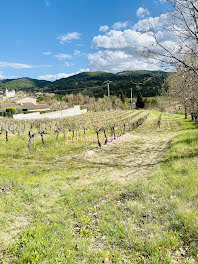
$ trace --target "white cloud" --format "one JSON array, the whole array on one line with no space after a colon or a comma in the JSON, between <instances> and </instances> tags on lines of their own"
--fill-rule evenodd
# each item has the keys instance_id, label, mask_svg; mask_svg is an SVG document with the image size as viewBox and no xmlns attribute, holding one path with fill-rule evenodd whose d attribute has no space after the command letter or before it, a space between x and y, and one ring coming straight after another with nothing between
<instances>
[{"instance_id":1,"label":"white cloud","mask_svg":"<svg viewBox=\"0 0 198 264\"><path fill-rule=\"evenodd\" d=\"M53 56L59 60L70 59L73 57L71 55L67 54L58 54Z\"/></svg>"},{"instance_id":2,"label":"white cloud","mask_svg":"<svg viewBox=\"0 0 198 264\"><path fill-rule=\"evenodd\" d=\"M127 29L123 31L120 31L112 30L104 35L99 35L94 37L92 43L92 47L97 49L99 48L112 50L113 49L126 49L130 48L130 49L135 45L139 48L140 48L151 43L152 43L152 37L148 35L150 34L145 33L141 33L131 29Z\"/></svg>"},{"instance_id":3,"label":"white cloud","mask_svg":"<svg viewBox=\"0 0 198 264\"><path fill-rule=\"evenodd\" d=\"M152 60L144 59L140 57L136 56L138 57L133 56L133 54L129 54L124 51L114 50L115 51L106 50L104 51L97 51L99 52L93 54L89 54L88 58L90 62L89 67L90 71L102 71L113 72L115 73L120 71L133 70L158 70L158 66L154 64Z\"/></svg>"},{"instance_id":4,"label":"white cloud","mask_svg":"<svg viewBox=\"0 0 198 264\"><path fill-rule=\"evenodd\" d=\"M105 32L109 30L109 26L105 25L101 26L100 25L99 31L101 32Z\"/></svg>"},{"instance_id":5,"label":"white cloud","mask_svg":"<svg viewBox=\"0 0 198 264\"><path fill-rule=\"evenodd\" d=\"M147 31L151 29L158 30L160 30L169 20L170 22L172 18L171 14L167 13L165 14L163 14L158 17L151 17L144 19L138 21L133 27L134 30Z\"/></svg>"},{"instance_id":6,"label":"white cloud","mask_svg":"<svg viewBox=\"0 0 198 264\"><path fill-rule=\"evenodd\" d=\"M34 67L31 65L19 63L13 62L8 62L0 61L0 67L7 68L23 69L30 69Z\"/></svg>"},{"instance_id":7,"label":"white cloud","mask_svg":"<svg viewBox=\"0 0 198 264\"><path fill-rule=\"evenodd\" d=\"M52 66L50 65L33 65L18 63L14 62L10 62L0 61L0 67L3 68L8 68L21 69L25 69L40 68L47 68Z\"/></svg>"},{"instance_id":8,"label":"white cloud","mask_svg":"<svg viewBox=\"0 0 198 264\"><path fill-rule=\"evenodd\" d=\"M140 18L142 18L149 15L150 14L148 10L142 7L141 7L136 11L136 15Z\"/></svg>"},{"instance_id":9,"label":"white cloud","mask_svg":"<svg viewBox=\"0 0 198 264\"><path fill-rule=\"evenodd\" d=\"M65 62L64 65L67 67L69 67L73 65L73 64L69 62Z\"/></svg>"},{"instance_id":10,"label":"white cloud","mask_svg":"<svg viewBox=\"0 0 198 264\"><path fill-rule=\"evenodd\" d=\"M52 75L42 75L37 78L40 80L44 80L53 81L64 78L67 78L74 75L84 72L89 72L89 69L80 69L80 70L74 73L60 73Z\"/></svg>"},{"instance_id":11,"label":"white cloud","mask_svg":"<svg viewBox=\"0 0 198 264\"><path fill-rule=\"evenodd\" d=\"M81 34L77 32L73 32L71 33L67 33L62 35L58 37L58 40L60 40L60 43L63 44L66 42L68 42L72 40L75 40L80 39Z\"/></svg>"},{"instance_id":12,"label":"white cloud","mask_svg":"<svg viewBox=\"0 0 198 264\"><path fill-rule=\"evenodd\" d=\"M82 53L78 50L74 50L74 55L76 56L78 56Z\"/></svg>"},{"instance_id":13,"label":"white cloud","mask_svg":"<svg viewBox=\"0 0 198 264\"><path fill-rule=\"evenodd\" d=\"M45 51L47 52L43 52L43 55L51 55L52 53L53 52Z\"/></svg>"},{"instance_id":14,"label":"white cloud","mask_svg":"<svg viewBox=\"0 0 198 264\"><path fill-rule=\"evenodd\" d=\"M113 29L118 30L124 28L126 28L128 25L129 24L127 20L126 22L118 22L114 23L113 28Z\"/></svg>"},{"instance_id":15,"label":"white cloud","mask_svg":"<svg viewBox=\"0 0 198 264\"><path fill-rule=\"evenodd\" d=\"M92 39L92 48L97 50L96 51L87 55L89 62L88 69L83 69L74 73L61 73L49 75L43 75L38 78L53 81L62 78L66 78L84 71L99 71L116 72L130 70L158 70L161 66L153 59L144 57L143 53L148 46L155 51L159 51L159 47L156 47L154 39L151 33L151 28L155 30L156 35L163 46L173 52L177 52L178 46L178 37L166 28L167 21L170 21L170 14L163 14L158 17L149 17L145 20L145 16L149 14L148 10L143 8L138 8L137 15L141 18L131 29L128 22L117 22L113 25L113 29L109 31L109 27L101 26L100 29L101 33ZM68 33L59 38L60 42L64 43L72 39L76 39L80 38L80 35L70 35L74 33ZM82 53L78 50L74 50L74 56L82 55ZM59 59L67 59L63 56L59 54ZM65 62L65 66L71 66L70 62Z\"/></svg>"},{"instance_id":16,"label":"white cloud","mask_svg":"<svg viewBox=\"0 0 198 264\"><path fill-rule=\"evenodd\" d=\"M94 53L88 55L89 65L89 69L92 71L99 71L116 72L128 70L158 70L159 68L158 62L153 59L149 58L145 58L144 53L146 48L149 47L155 52L159 52L159 46L155 46L155 41L150 31L151 27L155 29L156 36L163 46L164 46L174 54L174 53L178 51L178 36L174 35L172 31L168 30L165 26L168 20L170 22L170 14L164 14L159 17L150 17L147 19L142 19L130 29L121 30L111 30L104 34L100 34L94 37L92 41L92 48L99 50ZM147 31L144 31L145 27Z\"/></svg>"}]
</instances>

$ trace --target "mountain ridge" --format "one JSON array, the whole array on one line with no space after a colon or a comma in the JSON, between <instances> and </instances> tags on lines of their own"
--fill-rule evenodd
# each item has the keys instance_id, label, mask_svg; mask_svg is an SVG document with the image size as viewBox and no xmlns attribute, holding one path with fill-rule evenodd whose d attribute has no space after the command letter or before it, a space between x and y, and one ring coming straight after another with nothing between
<instances>
[{"instance_id":1,"label":"mountain ridge","mask_svg":"<svg viewBox=\"0 0 198 264\"><path fill-rule=\"evenodd\" d=\"M162 84L168 75L168 72L158 71L152 71L140 70L138 71L125 71L116 73L104 72L100 71L92 72L84 72L65 78L53 81L42 80L34 79L27 77L20 78L14 79L10 79L0 80L0 89L1 91L6 89L11 90L21 91L34 93L35 92L49 92L63 95L69 93L74 93L81 92L85 95L100 97L104 96L106 93L106 87L103 83L108 80L112 81L111 85L111 94L119 96L122 90L126 96L130 96L130 88L133 88L134 94L137 95L137 93L141 91L144 96L154 96L159 95ZM145 81L145 85L136 85L133 83L141 83ZM145 80L150 80L146 83Z\"/></svg>"}]
</instances>

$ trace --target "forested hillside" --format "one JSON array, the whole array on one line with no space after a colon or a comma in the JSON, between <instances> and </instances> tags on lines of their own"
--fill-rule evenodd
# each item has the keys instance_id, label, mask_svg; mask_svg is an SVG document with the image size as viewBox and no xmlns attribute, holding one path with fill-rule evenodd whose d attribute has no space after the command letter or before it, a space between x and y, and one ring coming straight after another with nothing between
<instances>
[{"instance_id":1,"label":"forested hillside","mask_svg":"<svg viewBox=\"0 0 198 264\"><path fill-rule=\"evenodd\" d=\"M5 90L6 88L9 90L15 89L17 91L33 92L37 92L41 91L46 88L46 86L51 84L52 83L47 81L34 79L28 78L20 78L18 79L12 79L0 80L0 90Z\"/></svg>"},{"instance_id":2,"label":"forested hillside","mask_svg":"<svg viewBox=\"0 0 198 264\"><path fill-rule=\"evenodd\" d=\"M82 92L85 95L93 96L98 97L103 97L107 92L106 85L103 83L108 80L112 81L111 86L111 95L120 95L122 91L126 96L130 97L130 88L133 88L133 90L135 97L140 90L144 96L156 96L160 94L161 86L168 74L167 72L140 71L135 71L129 72L121 72L116 74L103 72L85 72L66 78L65 78L52 82L27 78L23 78L11 80L6 80L0 81L0 90L10 89L21 90L28 92L52 92L57 94L76 93Z\"/></svg>"}]
</instances>

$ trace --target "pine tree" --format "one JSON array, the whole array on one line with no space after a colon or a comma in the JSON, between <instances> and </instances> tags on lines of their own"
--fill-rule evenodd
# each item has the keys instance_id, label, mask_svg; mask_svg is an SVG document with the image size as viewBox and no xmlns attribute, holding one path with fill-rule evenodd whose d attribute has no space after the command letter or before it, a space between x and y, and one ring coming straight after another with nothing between
<instances>
[{"instance_id":1,"label":"pine tree","mask_svg":"<svg viewBox=\"0 0 198 264\"><path fill-rule=\"evenodd\" d=\"M137 97L136 108L144 108L145 104L144 105L144 100L142 95L141 92L139 92Z\"/></svg>"}]
</instances>

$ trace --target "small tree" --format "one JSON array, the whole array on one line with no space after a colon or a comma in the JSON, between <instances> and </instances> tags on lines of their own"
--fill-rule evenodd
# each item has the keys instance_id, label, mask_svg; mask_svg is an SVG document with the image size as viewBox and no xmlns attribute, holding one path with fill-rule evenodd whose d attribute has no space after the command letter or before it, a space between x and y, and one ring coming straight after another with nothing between
<instances>
[{"instance_id":1,"label":"small tree","mask_svg":"<svg viewBox=\"0 0 198 264\"><path fill-rule=\"evenodd\" d=\"M121 91L121 100L124 105L125 103L125 96L122 90Z\"/></svg>"},{"instance_id":2,"label":"small tree","mask_svg":"<svg viewBox=\"0 0 198 264\"><path fill-rule=\"evenodd\" d=\"M139 92L137 97L136 108L144 108L145 104L144 105L144 100L142 95L141 92Z\"/></svg>"}]
</instances>

